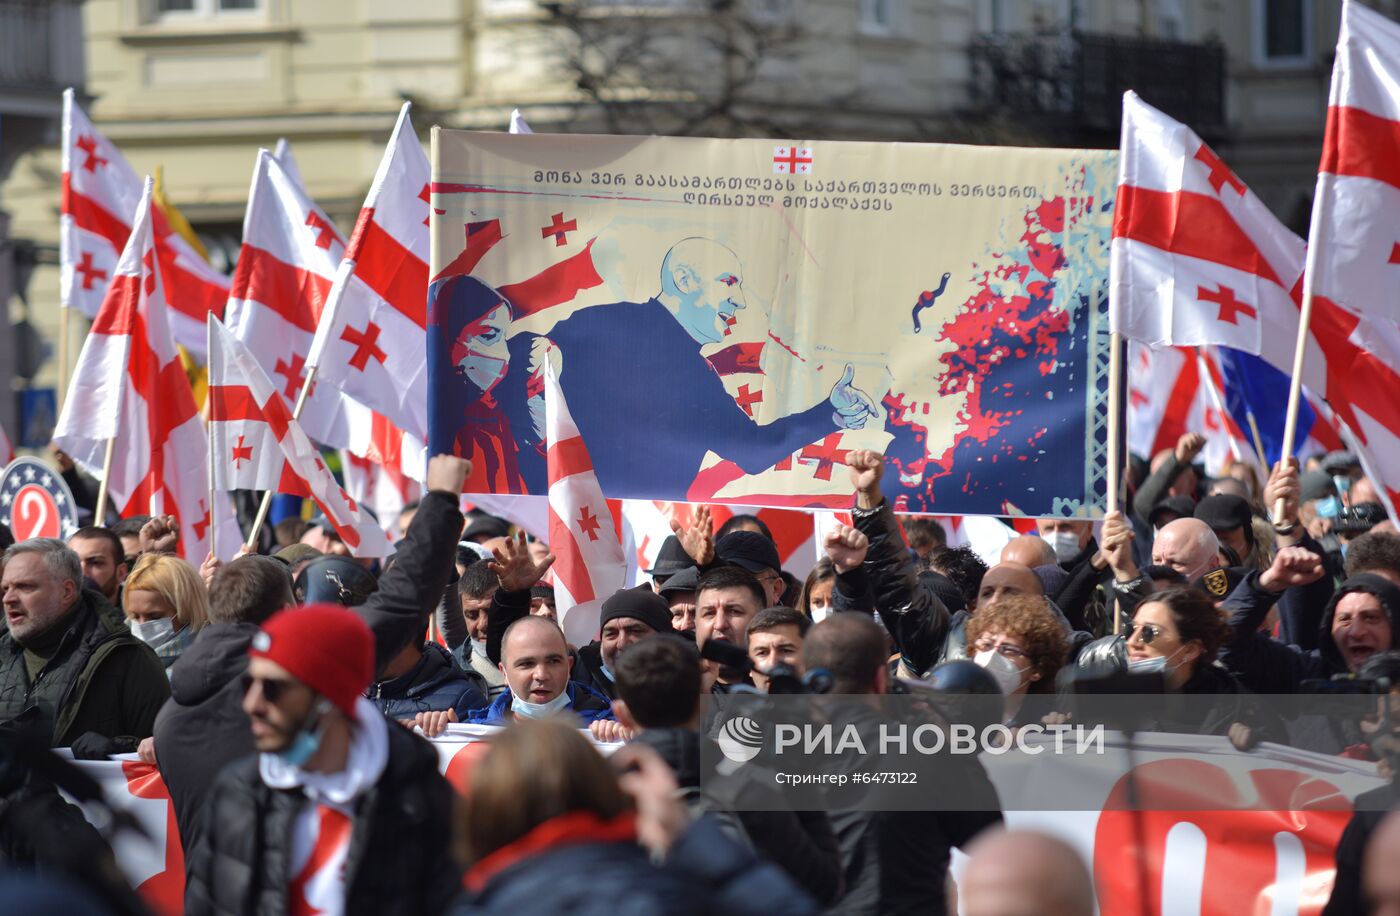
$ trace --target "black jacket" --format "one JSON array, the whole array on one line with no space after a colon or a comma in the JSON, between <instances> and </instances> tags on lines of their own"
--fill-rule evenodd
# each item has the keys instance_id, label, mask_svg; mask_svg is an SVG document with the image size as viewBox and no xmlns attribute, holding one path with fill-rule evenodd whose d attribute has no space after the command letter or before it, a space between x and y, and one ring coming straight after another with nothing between
<instances>
[{"instance_id":1,"label":"black jacket","mask_svg":"<svg viewBox=\"0 0 1400 916\"><path fill-rule=\"evenodd\" d=\"M837 611L877 611L901 656L902 665L916 676L922 675L940 661L950 629L950 616L946 607L930 590L919 583L914 564L888 500L872 510L852 509L856 528L866 535L871 543L862 567L838 575L833 594L833 605Z\"/></svg>"},{"instance_id":2,"label":"black jacket","mask_svg":"<svg viewBox=\"0 0 1400 916\"><path fill-rule=\"evenodd\" d=\"M56 651L31 683L26 667L23 647L5 630L0 633L0 723L23 715L30 726L56 747L67 747L88 731L109 738L124 737L139 739L150 736L156 715L170 693L162 664L152 650L132 634L119 613L97 592L86 588L80 592L76 606L58 626L67 627Z\"/></svg>"},{"instance_id":3,"label":"black jacket","mask_svg":"<svg viewBox=\"0 0 1400 916\"><path fill-rule=\"evenodd\" d=\"M1349 916L1367 911L1361 885L1363 856L1366 845L1372 833L1390 811L1400 806L1400 792L1392 783L1359 795L1354 805L1354 813L1339 841L1335 852L1336 872L1332 893L1320 916Z\"/></svg>"},{"instance_id":4,"label":"black jacket","mask_svg":"<svg viewBox=\"0 0 1400 916\"><path fill-rule=\"evenodd\" d=\"M419 712L455 710L459 721L466 721L469 711L489 704L488 689L484 679L474 671L468 672L459 667L447 650L435 643L424 644L422 657L414 667L399 677L374 682L366 694L390 720L413 719Z\"/></svg>"},{"instance_id":5,"label":"black jacket","mask_svg":"<svg viewBox=\"0 0 1400 916\"><path fill-rule=\"evenodd\" d=\"M460 886L460 872L452 861L453 790L439 772L436 749L403 728L390 723L388 762L377 784L357 800L345 869L346 915L382 916L443 913ZM274 916L288 912L292 827L307 800L301 791L268 788L259 775L259 756L255 754L229 765L210 788L202 813L209 824L190 853L185 902L187 916L214 914L233 916Z\"/></svg>"},{"instance_id":6,"label":"black jacket","mask_svg":"<svg viewBox=\"0 0 1400 916\"><path fill-rule=\"evenodd\" d=\"M710 818L700 818L679 838L662 866L653 866L640 846L622 842L585 842L538 850L523 850L521 859L493 875L479 891L462 896L453 912L460 916L540 914L555 916L615 916L635 914L758 916L818 913L815 903L774 865L763 862L726 837Z\"/></svg>"},{"instance_id":7,"label":"black jacket","mask_svg":"<svg viewBox=\"0 0 1400 916\"><path fill-rule=\"evenodd\" d=\"M248 645L258 628L251 624L211 624L204 628L184 655L172 666L170 680L171 698L155 721L155 739L158 764L171 796L185 849L191 849L197 826L195 812L212 781L226 764L254 752L247 716L242 711L241 675L246 671ZM376 670L381 670L412 638L421 638L427 615L437 606L454 563L455 547L463 523L455 495L432 492L423 498L392 566L381 577L378 589L364 605L352 609L368 623L376 639Z\"/></svg>"}]
</instances>

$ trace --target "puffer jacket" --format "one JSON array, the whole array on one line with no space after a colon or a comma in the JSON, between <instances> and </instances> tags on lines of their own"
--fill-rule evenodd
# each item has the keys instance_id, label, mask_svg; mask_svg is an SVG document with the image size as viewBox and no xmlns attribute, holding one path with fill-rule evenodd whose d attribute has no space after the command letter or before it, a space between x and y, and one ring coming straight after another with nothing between
<instances>
[{"instance_id":1,"label":"puffer jacket","mask_svg":"<svg viewBox=\"0 0 1400 916\"><path fill-rule=\"evenodd\" d=\"M631 836L581 811L545 822L517 842L494 852L467 873L468 893L460 898L453 912L459 916L516 916L525 912L579 916L616 916L620 913L680 916L723 913L729 916L779 916L819 912L814 902L776 866L761 861L726 837L708 817L693 823L672 847L663 866L653 865Z\"/></svg>"},{"instance_id":2,"label":"puffer jacket","mask_svg":"<svg viewBox=\"0 0 1400 916\"><path fill-rule=\"evenodd\" d=\"M388 761L379 781L356 801L349 849L345 860L346 916L412 916L444 912L460 886L460 871L452 861L453 790L438 770L438 755L430 744L406 730L390 724ZM202 812L208 827L190 853L185 903L187 916L279 916L288 912L292 831L296 818L307 801L302 791L268 788L259 774L259 757L255 754L229 765L212 786Z\"/></svg>"},{"instance_id":3,"label":"puffer jacket","mask_svg":"<svg viewBox=\"0 0 1400 916\"><path fill-rule=\"evenodd\" d=\"M856 528L866 535L870 543L863 566L838 575L833 593L833 605L837 611L877 611L901 656L901 667L915 677L929 670L941 659L949 632L950 618L948 610L930 589L919 583L911 556L889 502L885 500L875 509L852 509Z\"/></svg>"},{"instance_id":4,"label":"puffer jacket","mask_svg":"<svg viewBox=\"0 0 1400 916\"><path fill-rule=\"evenodd\" d=\"M157 713L170 693L164 669L153 651L131 633L119 614L99 592L89 589L81 590L75 607L59 625L67 627L55 652L32 682L27 672L23 648L6 630L0 633L0 723L23 716L29 727L46 737L53 747L66 747L89 731L108 738L124 737L138 739L150 736Z\"/></svg>"},{"instance_id":5,"label":"puffer jacket","mask_svg":"<svg viewBox=\"0 0 1400 916\"><path fill-rule=\"evenodd\" d=\"M460 721L465 721L470 711L488 704L485 681L478 675L460 669L447 651L435 643L425 643L420 661L402 676L373 683L365 695L388 717L395 720L412 719L420 712L454 710Z\"/></svg>"},{"instance_id":6,"label":"puffer jacket","mask_svg":"<svg viewBox=\"0 0 1400 916\"><path fill-rule=\"evenodd\" d=\"M565 689L570 701L569 706L585 726L596 720L610 720L614 718L608 698L582 683L569 680ZM490 705L471 710L466 721L487 725L507 725L512 721L511 710L513 695L508 689L496 697Z\"/></svg>"},{"instance_id":7,"label":"puffer jacket","mask_svg":"<svg viewBox=\"0 0 1400 916\"><path fill-rule=\"evenodd\" d=\"M174 803L185 849L189 851L200 828L195 813L214 778L227 764L254 751L247 716L243 713L241 675L246 671L248 646L258 629L254 624L209 624L202 629L188 651L170 669L171 698L157 717L154 732L158 764ZM375 671L381 670L414 636L421 637L426 616L437 606L451 572L462 519L456 496L432 491L422 501L393 564L380 579L378 589L364 605L351 609L365 620L375 636Z\"/></svg>"}]
</instances>

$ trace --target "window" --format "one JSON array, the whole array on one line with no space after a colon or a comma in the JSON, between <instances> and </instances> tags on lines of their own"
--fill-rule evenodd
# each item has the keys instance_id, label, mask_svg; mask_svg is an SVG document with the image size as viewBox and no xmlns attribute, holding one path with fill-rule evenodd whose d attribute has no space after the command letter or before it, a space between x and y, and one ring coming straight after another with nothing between
<instances>
[{"instance_id":1,"label":"window","mask_svg":"<svg viewBox=\"0 0 1400 916\"><path fill-rule=\"evenodd\" d=\"M244 14L258 11L262 4L262 0L155 0L156 19L178 19L211 18L226 14Z\"/></svg>"},{"instance_id":2,"label":"window","mask_svg":"<svg viewBox=\"0 0 1400 916\"><path fill-rule=\"evenodd\" d=\"M860 0L858 18L859 27L861 31L869 34L888 35L893 34L895 29L894 20L895 13L894 8L895 0Z\"/></svg>"},{"instance_id":3,"label":"window","mask_svg":"<svg viewBox=\"0 0 1400 916\"><path fill-rule=\"evenodd\" d=\"M1181 42L1187 40L1186 11L1182 0L1158 0L1156 5L1157 33L1158 37L1166 40Z\"/></svg>"},{"instance_id":4,"label":"window","mask_svg":"<svg viewBox=\"0 0 1400 916\"><path fill-rule=\"evenodd\" d=\"M1256 63L1262 66L1297 66L1310 64L1312 55L1312 21L1310 0L1254 0L1253 11L1254 50Z\"/></svg>"}]
</instances>

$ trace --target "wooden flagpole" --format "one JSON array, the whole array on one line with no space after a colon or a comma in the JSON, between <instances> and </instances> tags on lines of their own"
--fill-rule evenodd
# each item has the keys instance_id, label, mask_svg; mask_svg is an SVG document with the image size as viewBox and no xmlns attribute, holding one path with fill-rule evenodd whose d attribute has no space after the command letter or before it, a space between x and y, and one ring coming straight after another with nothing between
<instances>
[{"instance_id":1,"label":"wooden flagpole","mask_svg":"<svg viewBox=\"0 0 1400 916\"><path fill-rule=\"evenodd\" d=\"M1320 172L1304 269L1303 288L1288 404L1286 410L1284 431L1280 451L1280 465L1293 455L1297 426L1297 417L1301 396L1303 369L1314 298L1314 286L1319 252L1323 246L1319 230L1327 221L1332 197L1329 176ZM1280 498L1272 509L1272 520L1275 525L1283 525L1284 501Z\"/></svg>"},{"instance_id":2,"label":"wooden flagpole","mask_svg":"<svg viewBox=\"0 0 1400 916\"><path fill-rule=\"evenodd\" d=\"M58 372L57 405L60 415L66 399L66 395L69 379L69 339L71 335L71 307L60 305L61 314L58 347Z\"/></svg>"},{"instance_id":3,"label":"wooden flagpole","mask_svg":"<svg viewBox=\"0 0 1400 916\"><path fill-rule=\"evenodd\" d=\"M102 478L100 482L93 524L97 527L103 527L105 522L106 508L108 498L109 482L114 455L116 436L107 439Z\"/></svg>"},{"instance_id":4,"label":"wooden flagpole","mask_svg":"<svg viewBox=\"0 0 1400 916\"><path fill-rule=\"evenodd\" d=\"M1118 511L1121 464L1120 441L1121 387L1123 339L1120 333L1115 332L1110 335L1110 351L1108 393L1107 462L1106 474L1107 480L1106 508L1109 513ZM1114 611L1114 635L1122 635L1122 615Z\"/></svg>"},{"instance_id":5,"label":"wooden flagpole","mask_svg":"<svg viewBox=\"0 0 1400 916\"><path fill-rule=\"evenodd\" d=\"M209 554L217 559L216 539L217 523L216 502L214 441L212 423L209 418L211 409L210 404L212 399L206 397L206 444L207 456L209 529ZM212 344L212 322L214 317L211 312L206 318L206 366L213 351Z\"/></svg>"}]
</instances>

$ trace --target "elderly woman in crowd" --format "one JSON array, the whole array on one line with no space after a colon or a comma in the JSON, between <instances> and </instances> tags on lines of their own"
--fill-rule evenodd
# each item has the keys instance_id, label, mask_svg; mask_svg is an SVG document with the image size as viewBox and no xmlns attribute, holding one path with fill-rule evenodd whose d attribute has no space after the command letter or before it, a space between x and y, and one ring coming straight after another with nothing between
<instances>
[{"instance_id":1,"label":"elderly woman in crowd","mask_svg":"<svg viewBox=\"0 0 1400 916\"><path fill-rule=\"evenodd\" d=\"M1047 703L1025 704L1027 694L1045 695L1054 693L1055 676L1066 661L1069 650L1069 640L1064 623L1051 609L1047 601L1040 596L1006 596L975 612L967 623L967 641L974 661L994 676L1005 696L1004 720L1007 724L1018 725L1037 720L1051 709Z\"/></svg>"},{"instance_id":2,"label":"elderly woman in crowd","mask_svg":"<svg viewBox=\"0 0 1400 916\"><path fill-rule=\"evenodd\" d=\"M195 634L208 622L208 599L205 585L194 568L179 558L169 555L144 553L126 579L122 599L122 607L132 632L155 651L167 670L191 643Z\"/></svg>"}]
</instances>

